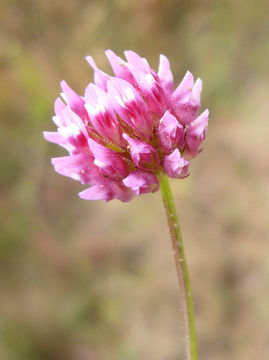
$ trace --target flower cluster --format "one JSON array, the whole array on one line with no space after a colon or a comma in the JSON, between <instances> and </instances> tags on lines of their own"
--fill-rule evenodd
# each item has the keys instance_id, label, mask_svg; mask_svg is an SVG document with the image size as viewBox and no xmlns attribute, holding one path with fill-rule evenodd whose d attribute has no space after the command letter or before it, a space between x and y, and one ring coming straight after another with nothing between
<instances>
[{"instance_id":1,"label":"flower cluster","mask_svg":"<svg viewBox=\"0 0 269 360\"><path fill-rule=\"evenodd\" d=\"M106 55L116 76L109 76L97 67L92 57L88 56L86 59L94 71L94 82L87 86L84 96L80 96L63 81L61 83L63 101L58 97L55 102L55 115L52 119L58 127L58 132L44 132L45 139L62 146L69 152L69 156L53 158L52 163L56 171L90 186L79 194L81 198L89 200L101 199L108 201L115 199L128 202L134 196L157 191L159 187L158 173L165 172L169 177L181 179L188 176L189 160L198 154L207 130L208 118L208 109L197 117L200 106L200 96L203 82L199 79L194 82L193 75L188 71L178 87L174 90L173 79L168 59L161 54L158 73L151 68L146 60L132 51L125 51L126 62L113 52L107 49Z\"/></svg>"}]
</instances>

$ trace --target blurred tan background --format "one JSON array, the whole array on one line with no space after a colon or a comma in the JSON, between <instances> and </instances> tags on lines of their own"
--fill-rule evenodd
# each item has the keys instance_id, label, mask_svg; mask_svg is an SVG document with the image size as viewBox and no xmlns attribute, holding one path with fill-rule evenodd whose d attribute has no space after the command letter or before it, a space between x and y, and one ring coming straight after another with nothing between
<instances>
[{"instance_id":1,"label":"blurred tan background","mask_svg":"<svg viewBox=\"0 0 269 360\"><path fill-rule=\"evenodd\" d=\"M183 347L176 278L171 247L160 194L142 196L126 204L115 201L110 203L81 201L76 194L85 187L54 172L49 159L64 154L64 150L43 140L41 131L54 129L51 119L54 101L60 90L59 83L63 78L81 94L93 75L83 57L90 53L106 71L110 71L103 51L109 47L122 56L123 49L133 49L148 59L157 69L159 52L169 57L177 84L188 69L204 80L203 108L210 108L210 126L203 153L192 162L191 176L184 181L171 181L182 226L194 293L200 356L201 360L269 360L269 229L268 225L269 195L269 103L269 0L206 1L146 0L0 0L0 155L0 360L170 360L183 359Z\"/></svg>"}]
</instances>

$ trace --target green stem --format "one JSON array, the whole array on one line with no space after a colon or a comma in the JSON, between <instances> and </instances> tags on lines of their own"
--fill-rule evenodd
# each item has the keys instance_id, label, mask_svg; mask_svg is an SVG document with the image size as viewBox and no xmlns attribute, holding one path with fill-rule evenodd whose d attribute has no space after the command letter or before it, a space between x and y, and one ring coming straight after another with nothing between
<instances>
[{"instance_id":1,"label":"green stem","mask_svg":"<svg viewBox=\"0 0 269 360\"><path fill-rule=\"evenodd\" d=\"M194 311L192 298L191 287L187 264L184 249L182 237L176 212L175 204L173 198L167 176L163 173L159 174L160 184L160 188L165 209L174 251L176 267L179 285L181 304L184 316L184 326L186 345L186 352L187 360L197 360L198 357L197 352L197 346L195 324Z\"/></svg>"}]
</instances>

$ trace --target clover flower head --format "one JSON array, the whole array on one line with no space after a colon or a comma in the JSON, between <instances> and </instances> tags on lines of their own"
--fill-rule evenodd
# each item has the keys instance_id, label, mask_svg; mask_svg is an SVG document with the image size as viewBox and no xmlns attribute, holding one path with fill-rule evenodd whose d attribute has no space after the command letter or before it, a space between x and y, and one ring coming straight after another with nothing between
<instances>
[{"instance_id":1,"label":"clover flower head","mask_svg":"<svg viewBox=\"0 0 269 360\"><path fill-rule=\"evenodd\" d=\"M159 69L157 73L151 68L146 59L131 51L125 51L126 61L117 56L113 51L107 49L106 54L115 76L108 75L97 67L92 57L88 56L86 59L94 71L94 83L90 83L86 88L84 96L79 95L67 85L65 81L61 82L63 100L57 98L55 102L55 114L53 120L58 128L57 132L44 132L45 139L63 146L70 155L51 159L57 173L73 178L90 187L78 194L82 199L93 200L101 199L108 201L115 199L130 201L134 196L157 191L159 187L158 173L163 172L173 178L184 179L189 173L189 160L199 154L201 145L205 138L208 122L208 109L199 115L202 82L199 78L194 82L193 75L188 71L178 87L174 90L173 77L168 59L164 55L160 55Z\"/></svg>"}]
</instances>

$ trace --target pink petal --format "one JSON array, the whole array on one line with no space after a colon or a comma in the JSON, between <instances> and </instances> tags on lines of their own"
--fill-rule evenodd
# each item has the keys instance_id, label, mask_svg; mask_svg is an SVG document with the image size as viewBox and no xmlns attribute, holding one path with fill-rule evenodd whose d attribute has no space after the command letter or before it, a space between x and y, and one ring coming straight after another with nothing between
<instances>
[{"instance_id":1,"label":"pink petal","mask_svg":"<svg viewBox=\"0 0 269 360\"><path fill-rule=\"evenodd\" d=\"M128 68L127 63L113 52L113 51L109 49L105 51L107 57L113 70L115 75L129 82L133 85L136 83L132 74Z\"/></svg>"},{"instance_id":2,"label":"pink petal","mask_svg":"<svg viewBox=\"0 0 269 360\"><path fill-rule=\"evenodd\" d=\"M134 67L143 69L146 71L150 70L150 67L146 59L141 57L136 53L135 52L130 50L125 50L127 51L124 51L125 56L129 63L133 65Z\"/></svg>"},{"instance_id":3,"label":"pink petal","mask_svg":"<svg viewBox=\"0 0 269 360\"><path fill-rule=\"evenodd\" d=\"M206 110L198 117L187 127L186 132L186 148L185 152L189 159L195 156L199 153L200 146L204 140L206 135L208 124L208 120L209 112L210 111Z\"/></svg>"},{"instance_id":4,"label":"pink petal","mask_svg":"<svg viewBox=\"0 0 269 360\"><path fill-rule=\"evenodd\" d=\"M93 69L94 71L94 83L99 87L106 91L107 87L107 81L109 80L110 76L98 68L94 60L91 56L87 56L86 59L86 60Z\"/></svg>"},{"instance_id":5,"label":"pink petal","mask_svg":"<svg viewBox=\"0 0 269 360\"><path fill-rule=\"evenodd\" d=\"M158 136L160 144L165 152L171 152L175 147L182 148L184 144L184 129L183 127L173 115L168 111L166 111L164 115L161 119L158 126Z\"/></svg>"},{"instance_id":6,"label":"pink petal","mask_svg":"<svg viewBox=\"0 0 269 360\"><path fill-rule=\"evenodd\" d=\"M130 146L130 149L131 157L135 165L140 168L146 170L157 170L158 166L159 166L160 162L158 155L154 148L150 145L140 140L131 138L127 134L123 134L123 138L127 140Z\"/></svg>"},{"instance_id":7,"label":"pink petal","mask_svg":"<svg viewBox=\"0 0 269 360\"><path fill-rule=\"evenodd\" d=\"M79 193L80 198L84 199L85 200L105 200L106 202L112 200L113 198L113 196L109 188L105 187L106 186L102 184L98 184L93 186Z\"/></svg>"},{"instance_id":8,"label":"pink petal","mask_svg":"<svg viewBox=\"0 0 269 360\"><path fill-rule=\"evenodd\" d=\"M124 202L128 202L132 199L133 195L130 189L126 188L123 184L110 180L103 182L95 185L79 193L79 195L82 199L89 200L103 200L107 202L114 199L118 199Z\"/></svg>"},{"instance_id":9,"label":"pink petal","mask_svg":"<svg viewBox=\"0 0 269 360\"><path fill-rule=\"evenodd\" d=\"M191 90L192 90L194 84L194 80L193 76L191 72L187 71L184 77L181 82L175 90L173 94L173 97L177 99L183 99L184 97L189 95Z\"/></svg>"},{"instance_id":10,"label":"pink petal","mask_svg":"<svg viewBox=\"0 0 269 360\"><path fill-rule=\"evenodd\" d=\"M88 143L87 138L77 125L73 123L73 124L67 127L62 127L58 129L59 134L67 141L73 146L79 149L87 148L88 147Z\"/></svg>"},{"instance_id":11,"label":"pink petal","mask_svg":"<svg viewBox=\"0 0 269 360\"><path fill-rule=\"evenodd\" d=\"M92 152L94 156L94 163L103 173L107 175L112 179L120 179L124 177L128 174L128 167L126 162L124 158L119 154L106 147L101 145L95 141L89 138L89 145Z\"/></svg>"},{"instance_id":12,"label":"pink petal","mask_svg":"<svg viewBox=\"0 0 269 360\"><path fill-rule=\"evenodd\" d=\"M197 113L200 108L200 94L202 87L202 82L199 78L194 84L194 79L192 74L188 70L183 79L175 91L173 92L171 101L173 110L179 121L184 125L188 124L194 120L197 115Z\"/></svg>"},{"instance_id":13,"label":"pink petal","mask_svg":"<svg viewBox=\"0 0 269 360\"><path fill-rule=\"evenodd\" d=\"M66 105L59 96L58 98L56 98L54 105L54 109L57 116L63 109L64 107L65 109Z\"/></svg>"},{"instance_id":14,"label":"pink petal","mask_svg":"<svg viewBox=\"0 0 269 360\"><path fill-rule=\"evenodd\" d=\"M89 115L90 120L95 130L102 136L121 146L123 143L122 136L118 121L115 113L113 109L108 103L107 93L100 88L90 83L86 89L85 95L86 103L85 107Z\"/></svg>"},{"instance_id":15,"label":"pink petal","mask_svg":"<svg viewBox=\"0 0 269 360\"><path fill-rule=\"evenodd\" d=\"M66 97L68 103L72 111L85 121L89 120L88 119L88 115L84 107L84 100L71 88L69 86L65 81L61 81L61 86L64 93Z\"/></svg>"},{"instance_id":16,"label":"pink petal","mask_svg":"<svg viewBox=\"0 0 269 360\"><path fill-rule=\"evenodd\" d=\"M132 86L126 81L122 79L118 78L112 78L108 83L108 92L110 104L127 125L134 129L138 135L144 138L148 139L152 132L152 119L149 113L149 110L146 105L142 98Z\"/></svg>"},{"instance_id":17,"label":"pink petal","mask_svg":"<svg viewBox=\"0 0 269 360\"><path fill-rule=\"evenodd\" d=\"M63 115L63 110L68 106L61 100L62 99L58 97L55 101L54 106L54 108L56 116L55 116L52 118L54 122L57 126L65 126L66 124L65 119Z\"/></svg>"},{"instance_id":18,"label":"pink petal","mask_svg":"<svg viewBox=\"0 0 269 360\"><path fill-rule=\"evenodd\" d=\"M60 145L66 143L66 139L63 138L62 135L57 132L50 132L44 131L43 134L44 138L48 141L53 143L60 144Z\"/></svg>"},{"instance_id":19,"label":"pink petal","mask_svg":"<svg viewBox=\"0 0 269 360\"><path fill-rule=\"evenodd\" d=\"M187 175L188 177L188 170L189 162L183 157L181 155L178 149L176 149L169 155L165 156L164 161L164 169L165 171L170 177L175 178L181 179L186 177Z\"/></svg>"},{"instance_id":20,"label":"pink petal","mask_svg":"<svg viewBox=\"0 0 269 360\"><path fill-rule=\"evenodd\" d=\"M160 79L160 82L162 86L169 95L171 95L173 90L174 83L173 81L173 77L172 73L170 69L170 65L169 61L167 57L161 54L160 57L159 67L158 71L158 75Z\"/></svg>"},{"instance_id":21,"label":"pink petal","mask_svg":"<svg viewBox=\"0 0 269 360\"><path fill-rule=\"evenodd\" d=\"M76 155L66 156L64 157L52 158L51 161L54 167L55 171L62 175L73 178L73 179L81 181L84 184L88 184L93 183L102 177L98 169L94 165L92 156L85 154L78 154Z\"/></svg>"},{"instance_id":22,"label":"pink petal","mask_svg":"<svg viewBox=\"0 0 269 360\"><path fill-rule=\"evenodd\" d=\"M158 178L153 174L148 172L142 171L138 171L138 170L133 172L127 177L123 180L123 183L133 191L136 196L143 194L152 192L156 192L159 188L159 183Z\"/></svg>"},{"instance_id":23,"label":"pink petal","mask_svg":"<svg viewBox=\"0 0 269 360\"><path fill-rule=\"evenodd\" d=\"M133 51L124 51L125 55L128 61L127 65L133 76L137 85L134 85L136 89L140 91L143 97L147 103L152 113L158 116L163 115L164 111L163 107L165 106L165 97L159 78L153 69L149 65L146 59L142 58Z\"/></svg>"},{"instance_id":24,"label":"pink petal","mask_svg":"<svg viewBox=\"0 0 269 360\"><path fill-rule=\"evenodd\" d=\"M201 93L202 89L202 81L199 77L194 84L191 95L191 99L190 100L192 106L198 106L200 108Z\"/></svg>"}]
</instances>

